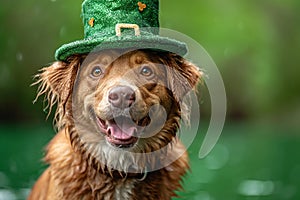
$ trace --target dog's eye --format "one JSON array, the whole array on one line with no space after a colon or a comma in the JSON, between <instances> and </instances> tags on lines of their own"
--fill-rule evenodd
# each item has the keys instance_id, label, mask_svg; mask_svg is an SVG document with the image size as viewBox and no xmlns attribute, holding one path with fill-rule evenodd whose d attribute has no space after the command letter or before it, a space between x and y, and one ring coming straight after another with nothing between
<instances>
[{"instance_id":1,"label":"dog's eye","mask_svg":"<svg viewBox=\"0 0 300 200\"><path fill-rule=\"evenodd\" d=\"M148 66L143 66L140 73L144 76L145 76L149 77L153 75L153 73L152 69Z\"/></svg>"},{"instance_id":2,"label":"dog's eye","mask_svg":"<svg viewBox=\"0 0 300 200\"><path fill-rule=\"evenodd\" d=\"M100 66L95 66L92 71L91 74L91 76L96 78L102 75L103 73L102 68L101 70Z\"/></svg>"}]
</instances>

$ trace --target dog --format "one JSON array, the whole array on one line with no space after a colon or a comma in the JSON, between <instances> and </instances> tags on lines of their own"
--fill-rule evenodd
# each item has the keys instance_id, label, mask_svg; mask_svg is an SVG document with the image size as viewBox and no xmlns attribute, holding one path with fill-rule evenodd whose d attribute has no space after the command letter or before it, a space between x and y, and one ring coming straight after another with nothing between
<instances>
[{"instance_id":1,"label":"dog","mask_svg":"<svg viewBox=\"0 0 300 200\"><path fill-rule=\"evenodd\" d=\"M181 184L182 178L189 169L188 158L185 148L176 135L179 128L181 119L186 115L183 97L196 87L201 77L201 72L197 67L180 56L174 53L144 49L138 50L104 50L86 55L73 55L66 61L57 61L50 66L43 68L37 76L39 85L38 96L45 95L48 101L49 111L57 103L57 108L55 118L58 132L46 148L45 162L49 165L35 184L28 198L30 200L104 199L137 200L168 200L177 195L176 191L182 188Z\"/></svg>"}]
</instances>

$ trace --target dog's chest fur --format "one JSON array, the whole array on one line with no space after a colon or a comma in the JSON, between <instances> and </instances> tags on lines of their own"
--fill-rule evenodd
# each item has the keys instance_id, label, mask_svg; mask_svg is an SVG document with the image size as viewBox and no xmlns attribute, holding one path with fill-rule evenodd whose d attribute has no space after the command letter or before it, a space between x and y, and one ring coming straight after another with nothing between
<instances>
[{"instance_id":1,"label":"dog's chest fur","mask_svg":"<svg viewBox=\"0 0 300 200\"><path fill-rule=\"evenodd\" d=\"M157 199L166 200L175 195L174 190L181 188L179 180L188 167L185 155L170 165L168 168L148 173L146 177L141 177L113 178L109 175L98 171L93 168L80 153L76 152L71 146L67 131L63 131L58 133L48 146L46 160L50 165L46 172L49 177L49 184L42 187L47 188L48 196L51 196L51 200L83 199L86 200L94 199L105 200L157 200Z\"/></svg>"},{"instance_id":2,"label":"dog's chest fur","mask_svg":"<svg viewBox=\"0 0 300 200\"><path fill-rule=\"evenodd\" d=\"M120 182L120 183L116 185L116 189L114 195L115 199L118 200L130 200L132 196L132 192L134 187L135 181L133 180L131 181L129 181L124 183Z\"/></svg>"}]
</instances>

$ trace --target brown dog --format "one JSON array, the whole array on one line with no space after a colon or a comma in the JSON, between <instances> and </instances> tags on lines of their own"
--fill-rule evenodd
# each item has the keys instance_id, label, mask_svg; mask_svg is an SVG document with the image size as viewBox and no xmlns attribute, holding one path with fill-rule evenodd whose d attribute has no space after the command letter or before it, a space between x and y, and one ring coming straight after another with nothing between
<instances>
[{"instance_id":1,"label":"brown dog","mask_svg":"<svg viewBox=\"0 0 300 200\"><path fill-rule=\"evenodd\" d=\"M52 66L42 69L38 83L41 83L38 95L46 94L50 109L57 102L56 120L59 132L48 146L45 161L50 165L35 184L29 198L30 200L101 199L139 200L143 199L166 200L176 195L175 191L181 188L181 179L188 169L188 158L185 148L176 136L182 114L181 100L185 94L194 88L198 81L201 74L196 67L179 56L168 52L158 52L150 50L139 50L124 52L113 50L108 50L90 55L76 55L69 58L67 62L55 62Z\"/></svg>"}]
</instances>

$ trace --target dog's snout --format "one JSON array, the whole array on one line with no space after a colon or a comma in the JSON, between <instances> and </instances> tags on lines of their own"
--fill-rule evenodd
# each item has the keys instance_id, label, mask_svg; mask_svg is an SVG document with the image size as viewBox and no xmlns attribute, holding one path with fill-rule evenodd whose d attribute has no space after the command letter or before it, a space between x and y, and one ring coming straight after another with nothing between
<instances>
[{"instance_id":1,"label":"dog's snout","mask_svg":"<svg viewBox=\"0 0 300 200\"><path fill-rule=\"evenodd\" d=\"M136 98L134 90L127 86L116 86L110 90L108 98L109 102L115 107L122 108L127 108L131 106L135 101Z\"/></svg>"}]
</instances>

